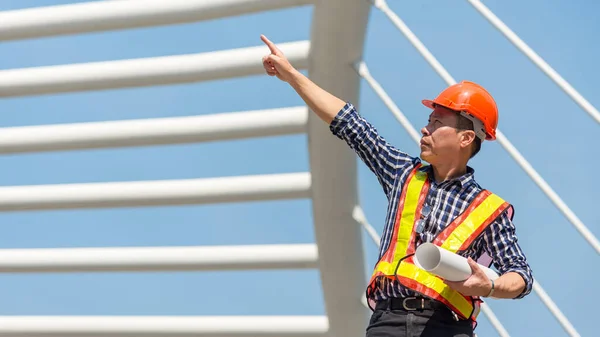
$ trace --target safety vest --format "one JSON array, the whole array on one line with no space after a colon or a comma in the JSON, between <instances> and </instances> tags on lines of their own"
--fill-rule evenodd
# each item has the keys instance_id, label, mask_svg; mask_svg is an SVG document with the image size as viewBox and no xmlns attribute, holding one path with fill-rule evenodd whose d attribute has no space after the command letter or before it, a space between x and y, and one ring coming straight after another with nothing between
<instances>
[{"instance_id":1,"label":"safety vest","mask_svg":"<svg viewBox=\"0 0 600 337\"><path fill-rule=\"evenodd\" d=\"M397 211L392 238L389 246L376 265L367 289L367 296L370 296L376 285L377 277L387 277L396 280L406 287L423 295L442 302L463 319L471 319L474 323L478 314L481 300L477 297L465 296L446 285L441 278L422 269L415 265L413 258L417 245L416 221L421 217L421 210L428 193L430 184L426 173L418 170L421 165L418 165L410 174L402 190ZM464 252L475 240L510 204L491 192L484 190L478 194L465 211L450 223L443 231L436 235L432 243L454 253Z\"/></svg>"}]
</instances>

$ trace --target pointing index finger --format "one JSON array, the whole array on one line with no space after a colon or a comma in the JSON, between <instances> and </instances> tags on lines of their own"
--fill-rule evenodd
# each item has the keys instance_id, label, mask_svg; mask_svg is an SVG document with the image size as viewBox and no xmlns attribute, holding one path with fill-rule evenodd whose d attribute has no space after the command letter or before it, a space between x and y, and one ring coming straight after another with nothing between
<instances>
[{"instance_id":1,"label":"pointing index finger","mask_svg":"<svg viewBox=\"0 0 600 337\"><path fill-rule=\"evenodd\" d=\"M272 54L277 55L281 55L281 51L277 48L275 44L268 39L265 35L261 35L261 39L269 48Z\"/></svg>"}]
</instances>

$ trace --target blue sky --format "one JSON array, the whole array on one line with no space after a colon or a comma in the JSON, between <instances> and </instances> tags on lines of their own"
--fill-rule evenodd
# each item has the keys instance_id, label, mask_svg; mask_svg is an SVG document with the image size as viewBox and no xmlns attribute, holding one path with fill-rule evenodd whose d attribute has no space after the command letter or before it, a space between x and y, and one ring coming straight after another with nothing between
<instances>
[{"instance_id":1,"label":"blue sky","mask_svg":"<svg viewBox=\"0 0 600 337\"><path fill-rule=\"evenodd\" d=\"M600 216L596 209L600 184L594 176L600 155L597 139L600 127L581 109L465 1L388 1L392 7L455 78L480 82L492 92L500 108L500 128L595 235L600 236ZM323 314L323 305L317 270L292 271L149 273L100 273L5 275L0 276L1 315L174 315ZM2 213L0 217L0 248L215 245L291 243L314 242L310 202L305 200L223 205ZM309 166L305 135L228 142L0 156L0 186L194 178L307 171ZM304 7L199 23L8 42L0 43L0 68L6 69L205 52L258 45L262 33L276 43L309 39L312 9ZM487 143L472 163L479 183L515 204L517 233L538 280L583 336L592 336L596 328L592 313L600 295L592 288L600 274L598 256L497 142ZM302 105L300 98L286 85L266 75L183 85L0 99L1 127L194 115ZM596 17L600 4L592 1L508 1L490 0L485 3L596 107L600 107L595 79L600 77L600 50L595 44L600 27ZM419 101L434 96L446 85L380 11L371 11L364 57L372 73L416 127L426 121L426 110ZM489 304L513 336L565 336L563 330L534 294L521 301L493 301ZM390 142L414 155L418 148L365 82L361 83L360 110ZM369 220L381 233L387 204L374 176L359 162L360 200ZM0 2L0 10L71 3L76 1L22 0ZM376 258L376 246L365 234L366 273ZM497 334L482 314L478 334L491 337Z\"/></svg>"}]
</instances>

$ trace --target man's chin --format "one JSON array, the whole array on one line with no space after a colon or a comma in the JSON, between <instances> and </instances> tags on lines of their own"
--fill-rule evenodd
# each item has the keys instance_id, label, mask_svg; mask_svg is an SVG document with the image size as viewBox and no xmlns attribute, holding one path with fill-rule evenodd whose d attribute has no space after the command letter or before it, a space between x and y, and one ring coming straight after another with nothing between
<instances>
[{"instance_id":1,"label":"man's chin","mask_svg":"<svg viewBox=\"0 0 600 337\"><path fill-rule=\"evenodd\" d=\"M432 161L434 156L433 156L430 151L424 150L423 149L420 153L420 159L426 162L431 163L431 159Z\"/></svg>"}]
</instances>

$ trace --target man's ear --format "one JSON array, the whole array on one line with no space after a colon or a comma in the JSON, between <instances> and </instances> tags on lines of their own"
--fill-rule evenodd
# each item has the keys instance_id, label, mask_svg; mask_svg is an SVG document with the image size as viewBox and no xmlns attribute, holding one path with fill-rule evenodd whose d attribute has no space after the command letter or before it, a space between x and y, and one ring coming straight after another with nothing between
<instances>
[{"instance_id":1,"label":"man's ear","mask_svg":"<svg viewBox=\"0 0 600 337\"><path fill-rule=\"evenodd\" d=\"M459 137L460 143L460 147L462 148L466 148L470 146L470 144L474 142L476 136L474 131L472 130L462 130Z\"/></svg>"}]
</instances>

